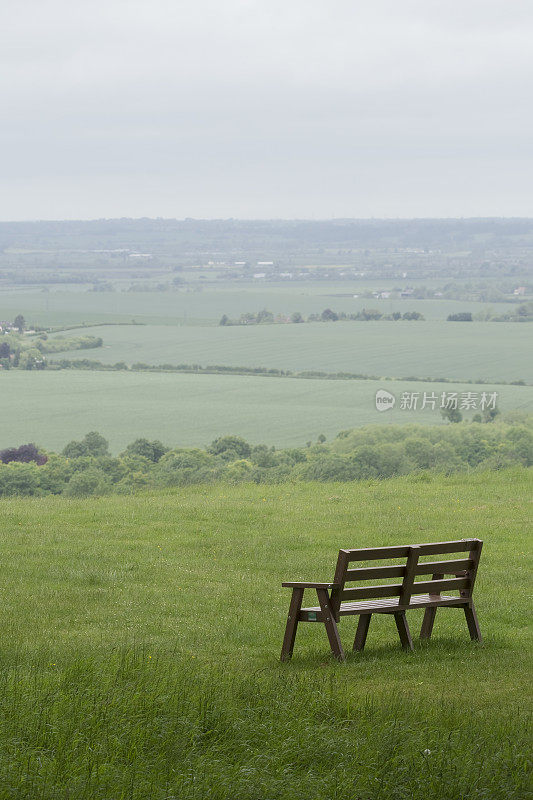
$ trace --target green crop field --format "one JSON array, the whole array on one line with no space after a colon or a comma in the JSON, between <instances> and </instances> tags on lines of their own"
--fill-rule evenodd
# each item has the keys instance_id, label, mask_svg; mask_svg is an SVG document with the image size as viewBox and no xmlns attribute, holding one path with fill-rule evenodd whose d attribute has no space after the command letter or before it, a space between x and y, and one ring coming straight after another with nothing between
<instances>
[{"instance_id":1,"label":"green crop field","mask_svg":"<svg viewBox=\"0 0 533 800\"><path fill-rule=\"evenodd\" d=\"M2 500L2 635L0 647L0 797L21 800L205 800L310 800L343 797L364 800L524 800L529 796L530 671L526 655L531 645L527 559L531 554L530 520L531 472L517 469L468 476L406 478L376 483L266 486L203 486L167 492L76 501L59 498ZM439 609L432 641L415 643L414 654L401 651L391 618L374 619L365 651L340 664L332 660L322 625L301 626L292 663L278 662L289 597L279 584L288 579L330 580L338 548L448 540L470 536L485 541L475 596L484 644L470 643L462 611ZM348 651L356 626L351 618L341 620L340 634ZM421 622L420 612L409 612L409 623L415 636Z\"/></svg>"},{"instance_id":2,"label":"green crop field","mask_svg":"<svg viewBox=\"0 0 533 800\"><path fill-rule=\"evenodd\" d=\"M111 364L122 360L128 363L225 365L238 366L262 366L299 371L303 370L340 371L376 376L409 377L442 377L459 380L517 381L533 382L533 362L530 357L529 325L513 323L457 323L442 321L385 321L220 327L188 326L106 326L84 329L83 335L101 336L105 347L81 353L53 354L52 359L89 357Z\"/></svg>"},{"instance_id":3,"label":"green crop field","mask_svg":"<svg viewBox=\"0 0 533 800\"><path fill-rule=\"evenodd\" d=\"M5 290L0 291L0 319L12 319L20 312L33 324L49 326L101 322L131 322L133 317L139 322L168 325L189 324L199 321L216 324L224 313L233 318L247 311L258 311L266 307L274 313L288 314L299 310L302 314L319 313L327 307L346 312L356 312L364 308L379 308L384 314L396 310L409 311L418 310L428 319L446 319L448 314L467 310L476 312L489 308L491 304L440 300L378 300L353 296L361 291L357 284L315 284L247 285L237 288L234 284L223 282L204 288L195 284L188 290L164 292L90 292L77 289L45 291L35 289ZM515 306L498 303L497 309L501 314Z\"/></svg>"},{"instance_id":4,"label":"green crop field","mask_svg":"<svg viewBox=\"0 0 533 800\"><path fill-rule=\"evenodd\" d=\"M341 430L371 423L406 423L443 424L438 408L420 410L422 392L435 393L439 399L442 391L473 392L497 392L500 410L533 410L533 387L388 381L333 381L251 376L124 372L73 371L29 371L12 370L0 374L0 388L3 412L0 427L0 441L3 448L31 441L51 449L61 449L70 439L78 439L89 430L98 430L110 441L112 450L117 453L137 437L158 438L170 446L203 446L222 434L236 433L255 443L262 442L280 446L301 445L323 433L330 439ZM395 408L382 413L375 410L375 393L380 387L393 392L397 399ZM417 410L401 410L401 392L421 392Z\"/></svg>"}]
</instances>

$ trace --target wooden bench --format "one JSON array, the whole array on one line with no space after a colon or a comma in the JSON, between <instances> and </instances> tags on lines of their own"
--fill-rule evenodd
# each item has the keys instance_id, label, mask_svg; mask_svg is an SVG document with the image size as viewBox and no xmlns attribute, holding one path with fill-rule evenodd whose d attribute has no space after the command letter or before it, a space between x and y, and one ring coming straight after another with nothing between
<instances>
[{"instance_id":1,"label":"wooden bench","mask_svg":"<svg viewBox=\"0 0 533 800\"><path fill-rule=\"evenodd\" d=\"M363 651L372 614L393 614L402 646L412 650L413 645L406 617L406 610L426 608L419 638L430 639L438 607L458 607L464 610L470 635L473 640L482 641L472 596L483 542L477 538L457 541L360 549L340 549L332 583L320 583L299 581L282 583L283 587L291 588L292 592L281 656L282 661L289 659L292 655L298 622L324 622L332 652L340 661L345 658L337 627L340 616L360 615L353 647L356 651ZM319 606L302 608L304 589L316 589ZM382 561L379 565L353 567L354 562ZM440 556L464 553L468 555L441 561ZM372 585L353 587L346 584L372 581ZM401 582L374 583L379 580L401 578ZM416 581L417 576L428 576L432 578ZM453 590L458 591L456 595L447 593Z\"/></svg>"}]
</instances>

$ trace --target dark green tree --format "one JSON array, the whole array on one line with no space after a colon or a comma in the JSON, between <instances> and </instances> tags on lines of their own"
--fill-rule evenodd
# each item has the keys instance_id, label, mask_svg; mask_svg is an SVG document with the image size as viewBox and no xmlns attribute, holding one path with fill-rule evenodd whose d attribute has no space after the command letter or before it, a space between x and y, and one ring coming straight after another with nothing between
<instances>
[{"instance_id":1,"label":"dark green tree","mask_svg":"<svg viewBox=\"0 0 533 800\"><path fill-rule=\"evenodd\" d=\"M71 441L65 447L61 453L68 458L79 458L87 456L105 456L109 454L107 440L97 432L93 431L88 433L81 441Z\"/></svg>"},{"instance_id":2,"label":"dark green tree","mask_svg":"<svg viewBox=\"0 0 533 800\"><path fill-rule=\"evenodd\" d=\"M220 437L214 440L207 449L209 453L221 456L226 459L234 458L248 458L251 453L251 446L243 438L229 434L228 436Z\"/></svg>"},{"instance_id":3,"label":"dark green tree","mask_svg":"<svg viewBox=\"0 0 533 800\"><path fill-rule=\"evenodd\" d=\"M143 456L153 463L157 463L166 452L170 449L166 447L158 440L150 441L145 438L139 438L127 446L125 453Z\"/></svg>"},{"instance_id":4,"label":"dark green tree","mask_svg":"<svg viewBox=\"0 0 533 800\"><path fill-rule=\"evenodd\" d=\"M457 423L461 422L463 418L461 412L456 408L445 408L441 410L441 416L446 420L452 423Z\"/></svg>"}]
</instances>

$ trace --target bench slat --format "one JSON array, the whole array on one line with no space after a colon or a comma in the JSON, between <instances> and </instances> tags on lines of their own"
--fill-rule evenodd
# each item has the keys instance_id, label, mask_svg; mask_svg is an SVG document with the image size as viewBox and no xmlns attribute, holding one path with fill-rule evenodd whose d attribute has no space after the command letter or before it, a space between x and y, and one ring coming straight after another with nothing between
<instances>
[{"instance_id":1,"label":"bench slat","mask_svg":"<svg viewBox=\"0 0 533 800\"><path fill-rule=\"evenodd\" d=\"M345 574L345 582L394 577L403 577L405 574L405 566L399 566L370 567L364 568L348 569Z\"/></svg>"},{"instance_id":2,"label":"bench slat","mask_svg":"<svg viewBox=\"0 0 533 800\"><path fill-rule=\"evenodd\" d=\"M399 603L398 598L391 598L389 599L372 599L365 602L351 602L343 603L340 607L339 616L343 616L362 613L380 613L378 612L390 613L397 610ZM426 606L465 605L465 599L458 597L444 595L440 596L436 596L432 594L423 594L412 597L408 608L413 609ZM305 621L322 622L320 605L315 607L310 607L302 608L300 612L300 620Z\"/></svg>"},{"instance_id":3,"label":"bench slat","mask_svg":"<svg viewBox=\"0 0 533 800\"><path fill-rule=\"evenodd\" d=\"M349 601L361 599L385 597L392 597L399 596L401 592L402 584L389 584L391 585L371 586L358 588L344 589L340 594L341 601L347 600Z\"/></svg>"},{"instance_id":4,"label":"bench slat","mask_svg":"<svg viewBox=\"0 0 533 800\"><path fill-rule=\"evenodd\" d=\"M478 541L477 539L463 540L450 542L432 543L418 545L420 556L459 552L469 551L475 547Z\"/></svg>"},{"instance_id":5,"label":"bench slat","mask_svg":"<svg viewBox=\"0 0 533 800\"><path fill-rule=\"evenodd\" d=\"M463 589L468 587L471 581L467 578L452 578L450 579L436 580L416 582L413 585L412 593L415 594L427 592L433 594L438 594L441 590L458 589Z\"/></svg>"},{"instance_id":6,"label":"bench slat","mask_svg":"<svg viewBox=\"0 0 533 800\"><path fill-rule=\"evenodd\" d=\"M376 560L384 558L404 558L408 556L410 550L410 546L391 546L389 547L383 547L363 549L357 549L341 550L342 553L345 554L347 562L355 561Z\"/></svg>"},{"instance_id":7,"label":"bench slat","mask_svg":"<svg viewBox=\"0 0 533 800\"><path fill-rule=\"evenodd\" d=\"M378 560L384 558L403 558L408 556L410 551L410 546L387 546L383 547L355 549L342 549L341 551L347 562L371 560ZM466 539L443 542L419 544L415 546L419 548L420 556L468 551L475 548L479 540L475 539Z\"/></svg>"},{"instance_id":8,"label":"bench slat","mask_svg":"<svg viewBox=\"0 0 533 800\"><path fill-rule=\"evenodd\" d=\"M415 571L416 575L437 574L453 574L457 572L471 568L475 563L469 559L453 559L455 560L434 561L432 562L418 563Z\"/></svg>"}]
</instances>

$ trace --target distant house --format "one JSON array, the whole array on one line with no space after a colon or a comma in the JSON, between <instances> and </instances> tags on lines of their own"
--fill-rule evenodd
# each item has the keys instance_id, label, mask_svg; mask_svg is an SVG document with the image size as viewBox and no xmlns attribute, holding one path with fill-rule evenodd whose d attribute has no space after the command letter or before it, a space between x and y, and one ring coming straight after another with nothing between
<instances>
[{"instance_id":1,"label":"distant house","mask_svg":"<svg viewBox=\"0 0 533 800\"><path fill-rule=\"evenodd\" d=\"M262 272L260 273L254 273L253 276L254 279L263 279L266 277L266 273Z\"/></svg>"},{"instance_id":2,"label":"distant house","mask_svg":"<svg viewBox=\"0 0 533 800\"><path fill-rule=\"evenodd\" d=\"M400 297L403 298L408 298L412 296L414 292L415 291L411 288L407 288L402 291L401 290Z\"/></svg>"},{"instance_id":3,"label":"distant house","mask_svg":"<svg viewBox=\"0 0 533 800\"><path fill-rule=\"evenodd\" d=\"M526 291L526 288L524 287L516 287L513 294L517 296L521 296L525 295Z\"/></svg>"}]
</instances>

